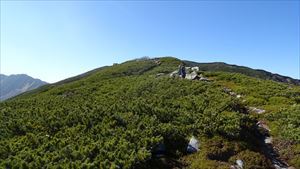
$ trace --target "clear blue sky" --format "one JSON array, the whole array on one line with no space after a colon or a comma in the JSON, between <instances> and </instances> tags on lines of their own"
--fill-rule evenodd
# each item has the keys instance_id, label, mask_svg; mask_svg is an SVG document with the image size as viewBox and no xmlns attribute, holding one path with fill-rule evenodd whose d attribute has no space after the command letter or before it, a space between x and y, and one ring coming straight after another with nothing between
<instances>
[{"instance_id":1,"label":"clear blue sky","mask_svg":"<svg viewBox=\"0 0 300 169\"><path fill-rule=\"evenodd\" d=\"M14 74L25 73L31 76L50 82L55 82L104 65L109 65L144 56L156 57L161 56L173 56L183 59L201 62L210 62L219 61L262 69L299 79L299 22L300 6L299 1L262 1L255 0L243 2L237 1L190 1L186 2L166 1L144 2L130 1L126 2L118 1L109 2L99 1L68 1L58 2L44 1L40 2L34 1L20 2L1 1L1 74Z\"/></svg>"}]
</instances>

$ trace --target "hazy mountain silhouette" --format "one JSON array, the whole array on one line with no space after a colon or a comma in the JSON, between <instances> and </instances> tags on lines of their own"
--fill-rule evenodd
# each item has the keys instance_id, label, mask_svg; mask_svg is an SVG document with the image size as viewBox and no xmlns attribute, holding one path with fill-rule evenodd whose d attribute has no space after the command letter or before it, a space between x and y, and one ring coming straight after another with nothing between
<instances>
[{"instance_id":1,"label":"hazy mountain silhouette","mask_svg":"<svg viewBox=\"0 0 300 169\"><path fill-rule=\"evenodd\" d=\"M47 84L46 82L42 81L39 79L35 79L27 75L23 74L12 75L8 76L1 74L0 75L0 99L1 101L12 97L22 93L30 90L35 89L43 85Z\"/></svg>"}]
</instances>

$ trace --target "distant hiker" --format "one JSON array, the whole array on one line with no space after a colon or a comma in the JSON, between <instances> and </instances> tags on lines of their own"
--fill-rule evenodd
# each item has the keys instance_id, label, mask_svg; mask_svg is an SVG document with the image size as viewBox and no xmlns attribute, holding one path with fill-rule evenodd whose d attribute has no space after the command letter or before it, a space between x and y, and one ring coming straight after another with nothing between
<instances>
[{"instance_id":1,"label":"distant hiker","mask_svg":"<svg viewBox=\"0 0 300 169\"><path fill-rule=\"evenodd\" d=\"M178 67L178 74L181 78L181 71L182 67L181 63Z\"/></svg>"},{"instance_id":2,"label":"distant hiker","mask_svg":"<svg viewBox=\"0 0 300 169\"><path fill-rule=\"evenodd\" d=\"M185 78L186 76L186 72L185 67L182 63L181 65L180 63L178 73L180 77Z\"/></svg>"},{"instance_id":3,"label":"distant hiker","mask_svg":"<svg viewBox=\"0 0 300 169\"><path fill-rule=\"evenodd\" d=\"M183 64L181 72L182 76L182 78L185 78L186 76L186 70L184 65Z\"/></svg>"}]
</instances>

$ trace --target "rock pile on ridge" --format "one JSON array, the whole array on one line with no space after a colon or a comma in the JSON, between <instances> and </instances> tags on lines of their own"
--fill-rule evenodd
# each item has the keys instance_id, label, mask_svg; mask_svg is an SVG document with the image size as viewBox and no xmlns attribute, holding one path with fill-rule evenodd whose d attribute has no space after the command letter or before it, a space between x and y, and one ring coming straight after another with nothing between
<instances>
[{"instance_id":1,"label":"rock pile on ridge","mask_svg":"<svg viewBox=\"0 0 300 169\"><path fill-rule=\"evenodd\" d=\"M192 80L208 81L206 82L210 81L211 81L211 80L205 77L201 74L199 72L199 67L195 66L196 67L187 67L185 68L186 72L186 73L185 79ZM177 77L179 77L179 72L180 71L176 70L172 72L172 74L171 72L169 76L172 78Z\"/></svg>"}]
</instances>

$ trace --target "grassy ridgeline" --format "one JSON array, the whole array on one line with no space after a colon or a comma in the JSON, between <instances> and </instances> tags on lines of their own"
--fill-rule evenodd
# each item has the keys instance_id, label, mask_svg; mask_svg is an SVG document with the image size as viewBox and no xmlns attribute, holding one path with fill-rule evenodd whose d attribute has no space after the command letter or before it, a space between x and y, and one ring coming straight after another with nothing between
<instances>
[{"instance_id":1,"label":"grassy ridgeline","mask_svg":"<svg viewBox=\"0 0 300 169\"><path fill-rule=\"evenodd\" d=\"M280 141L291 140L291 146L299 146L299 108L292 106L299 103L299 87L252 78L240 74L204 72L205 76L215 80L211 83L169 78L168 76L154 77L158 73L169 73L176 70L180 61L173 58L161 58L159 64L151 60L135 60L94 71L56 84L52 84L9 100L0 104L0 162L2 167L13 168L39 168L43 166L51 168L142 168L174 167L179 164L184 167L197 168L224 168L228 167L237 158L243 157L246 161L246 169L255 166L268 167L271 163L261 155L252 139L251 133L258 117L271 121L273 133ZM260 117L249 114L241 114L237 108L246 105L266 107L268 113ZM185 151L189 138L193 135L201 140L201 152L187 156ZM166 162L152 157L152 150L160 143L165 143L167 151ZM230 96L223 91L224 86L230 87L235 91L245 95L246 103L240 100ZM288 159L295 166L300 166L296 153ZM167 159L174 159L177 164L169 163ZM275 130L280 126L288 130ZM154 167L154 163L160 165Z\"/></svg>"}]
</instances>

